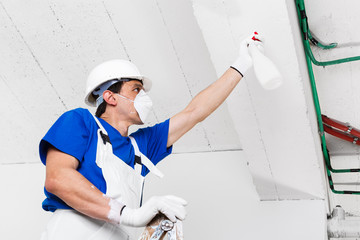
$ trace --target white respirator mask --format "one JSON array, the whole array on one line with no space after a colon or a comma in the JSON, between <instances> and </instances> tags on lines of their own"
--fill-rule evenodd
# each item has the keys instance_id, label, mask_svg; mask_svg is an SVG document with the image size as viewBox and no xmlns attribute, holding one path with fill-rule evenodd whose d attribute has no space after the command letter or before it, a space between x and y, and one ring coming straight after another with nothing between
<instances>
[{"instance_id":1,"label":"white respirator mask","mask_svg":"<svg viewBox=\"0 0 360 240\"><path fill-rule=\"evenodd\" d=\"M136 96L134 100L132 100L128 98L116 93L116 95L120 96L120 97L130 101L134 103L134 107L138 114L142 123L145 123L145 121L149 114L152 109L152 101L150 97L148 96L144 90L140 90L140 91Z\"/></svg>"}]
</instances>

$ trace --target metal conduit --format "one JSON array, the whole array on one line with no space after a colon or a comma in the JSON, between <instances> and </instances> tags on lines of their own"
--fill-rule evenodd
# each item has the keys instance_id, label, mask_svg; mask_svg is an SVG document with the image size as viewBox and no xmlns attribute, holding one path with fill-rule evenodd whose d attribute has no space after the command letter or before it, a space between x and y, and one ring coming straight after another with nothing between
<instances>
[{"instance_id":1,"label":"metal conduit","mask_svg":"<svg viewBox=\"0 0 360 240\"><path fill-rule=\"evenodd\" d=\"M330 49L337 46L336 42L328 45L324 45L320 43L314 38L310 32L308 25L307 16L306 14L304 0L295 0L300 25L300 29L302 34L305 54L308 70L311 85L312 93L313 98L316 111L317 118L323 154L326 165L326 171L328 178L330 188L333 193L340 194L360 194L360 191L336 190L332 179L331 172L335 173L339 173L360 172L360 169L334 169L331 165L330 157L328 151L325 137L321 111L319 99L317 92L314 73L313 71L312 64L313 63L320 66L325 66L360 60L360 56L341 59L323 62L320 62L315 59L312 53L310 46L310 41L317 46L323 49Z\"/></svg>"}]
</instances>

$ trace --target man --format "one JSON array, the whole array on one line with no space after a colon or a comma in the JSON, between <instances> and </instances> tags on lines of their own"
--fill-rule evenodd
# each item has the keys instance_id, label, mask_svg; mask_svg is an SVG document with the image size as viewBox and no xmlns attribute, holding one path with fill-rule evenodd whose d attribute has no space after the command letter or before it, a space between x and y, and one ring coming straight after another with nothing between
<instances>
[{"instance_id":1,"label":"man","mask_svg":"<svg viewBox=\"0 0 360 240\"><path fill-rule=\"evenodd\" d=\"M167 120L152 127L141 129L129 136L128 129L132 124L143 124L145 119L151 108L151 101L146 93L151 87L150 80L141 75L135 65L125 60L113 60L100 64L88 76L85 102L91 106L97 106L96 117L85 109L77 109L66 112L59 118L40 142L40 157L46 168L45 194L47 198L43 201L43 208L54 213L41 239L127 239L136 237L133 232L134 228L144 226L158 213L163 213L174 223L177 219L184 220L186 213L185 208L186 200L173 196L152 197L141 207L143 178L149 171L161 177L160 171L154 165L171 153L172 146L178 139L213 112L227 97L236 86L252 63L247 48L249 44L261 44L248 38L241 43L238 60L219 79L197 95L184 110Z\"/></svg>"}]
</instances>

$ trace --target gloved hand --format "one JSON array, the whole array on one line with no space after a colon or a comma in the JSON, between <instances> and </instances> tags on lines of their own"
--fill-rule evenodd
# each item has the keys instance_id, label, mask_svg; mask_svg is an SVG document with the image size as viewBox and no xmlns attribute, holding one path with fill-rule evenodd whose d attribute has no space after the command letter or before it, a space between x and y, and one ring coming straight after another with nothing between
<instances>
[{"instance_id":1,"label":"gloved hand","mask_svg":"<svg viewBox=\"0 0 360 240\"><path fill-rule=\"evenodd\" d=\"M253 34L246 38L241 41L239 49L239 55L237 59L231 66L233 68L239 72L243 77L245 73L253 64L252 59L249 53L248 49L249 45L253 44L258 47L258 49L262 51L263 52L263 37L255 32ZM254 35L255 37L257 39L254 39Z\"/></svg>"},{"instance_id":2,"label":"gloved hand","mask_svg":"<svg viewBox=\"0 0 360 240\"><path fill-rule=\"evenodd\" d=\"M137 209L134 209L126 207L124 208L120 217L120 223L129 226L136 227L140 227L145 226L159 213L164 214L167 218L173 222L177 221L176 219L184 220L186 215L185 207L183 206L188 205L186 201L178 197L174 196L163 196L159 197L153 197L148 200L143 206Z\"/></svg>"}]
</instances>

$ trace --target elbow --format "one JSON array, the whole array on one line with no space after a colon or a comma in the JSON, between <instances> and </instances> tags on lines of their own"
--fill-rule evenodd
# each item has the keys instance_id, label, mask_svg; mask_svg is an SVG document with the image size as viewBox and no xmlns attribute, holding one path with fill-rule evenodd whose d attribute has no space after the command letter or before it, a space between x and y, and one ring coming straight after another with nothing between
<instances>
[{"instance_id":1,"label":"elbow","mask_svg":"<svg viewBox=\"0 0 360 240\"><path fill-rule=\"evenodd\" d=\"M207 110L200 107L198 108L193 110L190 115L191 115L191 118L194 123L194 125L203 121L207 118L209 114L205 111Z\"/></svg>"},{"instance_id":2,"label":"elbow","mask_svg":"<svg viewBox=\"0 0 360 240\"><path fill-rule=\"evenodd\" d=\"M59 190L61 187L61 186L60 182L56 176L46 176L45 183L45 187L46 191L50 192L51 193L56 195L57 192L59 192Z\"/></svg>"},{"instance_id":3,"label":"elbow","mask_svg":"<svg viewBox=\"0 0 360 240\"><path fill-rule=\"evenodd\" d=\"M205 120L205 119L209 116L204 114L199 116L196 118L196 123L199 123Z\"/></svg>"},{"instance_id":4,"label":"elbow","mask_svg":"<svg viewBox=\"0 0 360 240\"><path fill-rule=\"evenodd\" d=\"M187 120L191 122L194 125L201 122L206 119L207 116L206 109L203 108L198 106L199 107L193 108L189 108L184 111L186 111L188 116Z\"/></svg>"},{"instance_id":5,"label":"elbow","mask_svg":"<svg viewBox=\"0 0 360 240\"><path fill-rule=\"evenodd\" d=\"M62 192L67 186L71 185L71 181L69 179L72 175L78 165L77 166L78 161L73 157L51 147L48 151L46 161L46 170L45 187L46 191L51 193L57 195L57 193Z\"/></svg>"}]
</instances>

